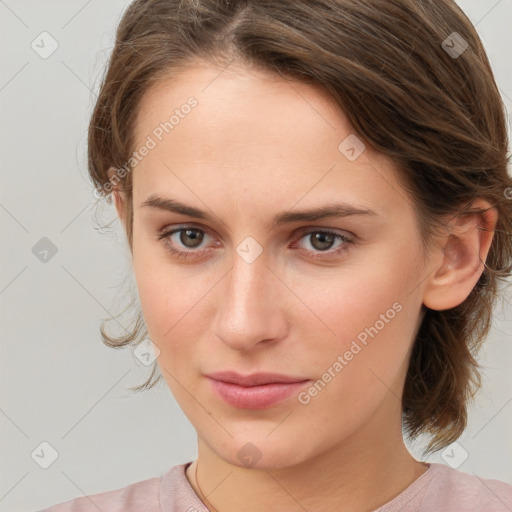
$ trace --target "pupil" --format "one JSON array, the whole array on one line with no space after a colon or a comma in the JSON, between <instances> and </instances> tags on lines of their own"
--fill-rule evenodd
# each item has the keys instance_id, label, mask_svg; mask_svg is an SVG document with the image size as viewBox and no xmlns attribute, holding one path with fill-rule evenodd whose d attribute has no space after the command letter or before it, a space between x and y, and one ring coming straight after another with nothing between
<instances>
[{"instance_id":1,"label":"pupil","mask_svg":"<svg viewBox=\"0 0 512 512\"><path fill-rule=\"evenodd\" d=\"M334 237L334 235L327 233L317 233L313 235L313 241L312 245L317 249L322 250L328 249L332 244ZM320 246L317 246L317 242L320 242Z\"/></svg>"},{"instance_id":2,"label":"pupil","mask_svg":"<svg viewBox=\"0 0 512 512\"><path fill-rule=\"evenodd\" d=\"M187 229L182 231L180 236L180 240L185 246L190 247L196 247L201 244L204 235L197 230ZM194 242L191 244L187 243L191 240Z\"/></svg>"}]
</instances>

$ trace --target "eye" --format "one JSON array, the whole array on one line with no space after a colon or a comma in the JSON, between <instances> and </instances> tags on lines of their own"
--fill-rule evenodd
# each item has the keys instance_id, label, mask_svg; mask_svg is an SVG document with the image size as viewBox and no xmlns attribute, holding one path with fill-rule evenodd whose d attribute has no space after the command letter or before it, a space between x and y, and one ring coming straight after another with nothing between
<instances>
[{"instance_id":1,"label":"eye","mask_svg":"<svg viewBox=\"0 0 512 512\"><path fill-rule=\"evenodd\" d=\"M170 252L177 257L182 258L192 257L197 258L210 251L203 246L204 239L210 236L206 230L192 226L182 226L175 228L168 228L161 231L158 235L158 240L162 240L165 245ZM298 240L309 240L309 244L313 249L301 249L310 257L317 259L328 259L338 256L349 248L350 245L355 244L353 240L345 235L337 232L317 228L302 233ZM339 243L334 250L330 250L337 240ZM215 242L218 247L219 242Z\"/></svg>"},{"instance_id":2,"label":"eye","mask_svg":"<svg viewBox=\"0 0 512 512\"><path fill-rule=\"evenodd\" d=\"M192 226L163 230L158 236L158 239L163 241L170 252L178 257L186 258L190 255L197 257L209 251L203 250L196 250L201 244L205 238L205 235L209 236L206 231ZM185 250L180 249L180 245L185 247Z\"/></svg>"},{"instance_id":3,"label":"eye","mask_svg":"<svg viewBox=\"0 0 512 512\"><path fill-rule=\"evenodd\" d=\"M350 245L355 242L351 239L343 234L332 231L319 229L314 229L302 234L299 240L309 240L309 245L314 248L312 250L306 249L306 252L310 254L313 258L326 258L324 259L335 257L348 249ZM337 239L341 243L333 250L329 251L329 250Z\"/></svg>"}]
</instances>

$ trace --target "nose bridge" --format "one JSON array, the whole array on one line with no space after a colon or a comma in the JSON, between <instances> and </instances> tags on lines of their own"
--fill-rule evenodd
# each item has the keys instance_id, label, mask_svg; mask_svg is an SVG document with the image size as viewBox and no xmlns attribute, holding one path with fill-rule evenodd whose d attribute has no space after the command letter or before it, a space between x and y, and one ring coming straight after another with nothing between
<instances>
[{"instance_id":1,"label":"nose bridge","mask_svg":"<svg viewBox=\"0 0 512 512\"><path fill-rule=\"evenodd\" d=\"M246 240L239 244L233 257L233 265L231 270L226 276L218 303L216 321L212 330L226 343L236 349L246 349L262 340L274 338L280 335L276 328L283 320L278 318L279 312L276 302L278 281L268 267L268 259L260 246L259 250L253 240Z\"/></svg>"},{"instance_id":2,"label":"nose bridge","mask_svg":"<svg viewBox=\"0 0 512 512\"><path fill-rule=\"evenodd\" d=\"M270 292L268 288L268 276L267 259L261 254L253 260L245 258L250 252L240 255L240 252L247 248L242 245L237 249L237 253L233 259L233 266L227 280L225 299L226 311L229 323L234 329L237 325L241 330L246 329L249 318L259 314L258 311L264 307L264 299L269 297Z\"/></svg>"}]
</instances>

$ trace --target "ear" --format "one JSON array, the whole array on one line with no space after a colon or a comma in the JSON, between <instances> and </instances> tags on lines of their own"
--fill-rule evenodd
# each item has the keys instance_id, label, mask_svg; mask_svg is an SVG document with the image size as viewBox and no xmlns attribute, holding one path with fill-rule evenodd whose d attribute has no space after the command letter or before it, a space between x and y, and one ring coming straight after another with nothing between
<instances>
[{"instance_id":1,"label":"ear","mask_svg":"<svg viewBox=\"0 0 512 512\"><path fill-rule=\"evenodd\" d=\"M125 226L126 199L125 194L119 187L116 183L112 191L112 194L116 210L119 217L123 225ZM111 168L108 172L109 179L111 183L114 182L115 184L115 169Z\"/></svg>"},{"instance_id":2,"label":"ear","mask_svg":"<svg viewBox=\"0 0 512 512\"><path fill-rule=\"evenodd\" d=\"M450 234L441 239L441 243L437 245L433 251L433 260L439 262L439 267L427 278L424 290L423 302L426 307L435 310L444 310L453 308L461 304L469 295L478 281L485 267L485 262L493 240L495 227L498 219L498 212L486 201L480 199L473 202L472 207L486 209L484 213L474 213L458 217L449 222Z\"/></svg>"}]
</instances>

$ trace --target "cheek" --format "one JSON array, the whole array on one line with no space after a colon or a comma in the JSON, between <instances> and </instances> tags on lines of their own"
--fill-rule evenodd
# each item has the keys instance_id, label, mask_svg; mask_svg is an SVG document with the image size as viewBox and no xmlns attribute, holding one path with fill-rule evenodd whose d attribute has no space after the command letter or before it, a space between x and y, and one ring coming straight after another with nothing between
<instances>
[{"instance_id":1,"label":"cheek","mask_svg":"<svg viewBox=\"0 0 512 512\"><path fill-rule=\"evenodd\" d=\"M134 228L133 259L133 268L142 310L149 334L155 344L160 345L164 334L171 329L176 321L181 310L183 295L189 292L188 288L183 289L180 281L167 260L164 250L158 246L159 242L152 240L144 240L142 236L138 236L137 232ZM180 301L175 299L180 296Z\"/></svg>"},{"instance_id":2,"label":"cheek","mask_svg":"<svg viewBox=\"0 0 512 512\"><path fill-rule=\"evenodd\" d=\"M331 300L325 302L324 308L314 310L336 334L324 335L317 345L310 344L306 356L316 381L301 397L300 403L305 404L305 409L321 423L329 424L340 420L348 432L354 425L363 423L389 395L392 402L401 395L407 364L407 358L412 336L412 307L394 300L396 296L392 290L379 289L367 290L361 288L351 294L331 293ZM308 338L314 340L311 329Z\"/></svg>"},{"instance_id":3,"label":"cheek","mask_svg":"<svg viewBox=\"0 0 512 512\"><path fill-rule=\"evenodd\" d=\"M164 358L180 350L192 351L193 345L188 341L192 338L197 339L199 332L206 332L204 305L208 299L208 293L213 290L218 277L211 274L206 267L202 271L195 265L186 266L173 263L163 248L158 248L153 240L144 246L134 235L133 265L135 277L142 310L148 333L152 341L159 347Z\"/></svg>"},{"instance_id":4,"label":"cheek","mask_svg":"<svg viewBox=\"0 0 512 512\"><path fill-rule=\"evenodd\" d=\"M330 368L337 376L336 380L340 386L373 386L379 378L390 386L403 366L412 342L420 309L408 287L415 272L412 261L397 264L396 258L381 259L377 265L369 265L333 276L323 282L323 286L318 286L318 279L308 284L304 281L298 294L307 297L314 315L297 319L298 325L302 325L301 333L308 329L308 339L314 339L312 335L314 328L321 334L322 344L317 345L311 355L320 374ZM343 357L341 364L337 356Z\"/></svg>"},{"instance_id":5,"label":"cheek","mask_svg":"<svg viewBox=\"0 0 512 512\"><path fill-rule=\"evenodd\" d=\"M311 311L316 314L319 327L323 326L327 334L331 331L331 338L345 339L356 336L366 328L375 324L380 318L381 314L386 315L393 320L399 316L396 311L406 301L405 282L409 280L404 262L400 271L394 268L396 264L392 261L386 262L381 259L378 265L365 264L355 265L350 268L339 268L321 276L317 273L298 280L294 290L299 297L304 298L304 302L311 306Z\"/></svg>"}]
</instances>

